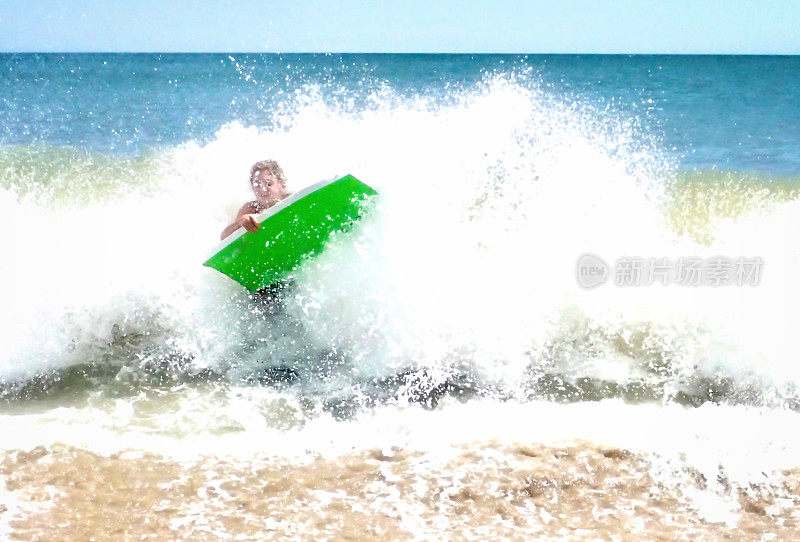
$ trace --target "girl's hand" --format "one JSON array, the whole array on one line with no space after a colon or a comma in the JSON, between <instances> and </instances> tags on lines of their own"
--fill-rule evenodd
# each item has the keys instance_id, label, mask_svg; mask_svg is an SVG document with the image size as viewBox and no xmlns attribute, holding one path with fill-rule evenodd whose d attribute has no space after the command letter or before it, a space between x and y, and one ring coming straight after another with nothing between
<instances>
[{"instance_id":1,"label":"girl's hand","mask_svg":"<svg viewBox=\"0 0 800 542\"><path fill-rule=\"evenodd\" d=\"M253 214L246 214L239 217L240 226L244 228L247 232L254 233L259 230L260 226L256 219L257 215Z\"/></svg>"}]
</instances>

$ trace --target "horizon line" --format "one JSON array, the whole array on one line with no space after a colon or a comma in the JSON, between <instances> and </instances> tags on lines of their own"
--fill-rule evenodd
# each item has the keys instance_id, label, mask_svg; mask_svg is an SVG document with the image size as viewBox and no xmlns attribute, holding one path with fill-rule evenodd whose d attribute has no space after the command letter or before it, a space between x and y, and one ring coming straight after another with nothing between
<instances>
[{"instance_id":1,"label":"horizon line","mask_svg":"<svg viewBox=\"0 0 800 542\"><path fill-rule=\"evenodd\" d=\"M516 56L800 56L800 51L796 52L420 52L410 51L398 52L376 51L137 51L65 50L61 51L3 50L0 54L230 54L263 54L286 55L386 55L473 55L488 56L493 55Z\"/></svg>"}]
</instances>

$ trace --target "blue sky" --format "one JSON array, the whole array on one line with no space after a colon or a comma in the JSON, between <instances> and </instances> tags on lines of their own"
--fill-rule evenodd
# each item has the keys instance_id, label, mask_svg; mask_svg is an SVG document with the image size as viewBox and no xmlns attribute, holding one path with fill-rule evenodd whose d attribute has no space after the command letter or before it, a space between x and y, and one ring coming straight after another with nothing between
<instances>
[{"instance_id":1,"label":"blue sky","mask_svg":"<svg viewBox=\"0 0 800 542\"><path fill-rule=\"evenodd\" d=\"M0 52L84 51L319 52L670 53L737 53L800 54L800 0L621 0L612 2L599 0L530 1L486 0L411 0L401 1L342 0L334 2L297 0L217 2L136 0L0 0Z\"/></svg>"}]
</instances>

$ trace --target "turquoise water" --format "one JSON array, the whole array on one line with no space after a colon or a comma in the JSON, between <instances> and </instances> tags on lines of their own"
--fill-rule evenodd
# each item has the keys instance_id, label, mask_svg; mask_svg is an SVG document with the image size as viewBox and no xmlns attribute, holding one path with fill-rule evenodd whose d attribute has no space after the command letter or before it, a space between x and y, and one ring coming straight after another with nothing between
<instances>
[{"instance_id":1,"label":"turquoise water","mask_svg":"<svg viewBox=\"0 0 800 542\"><path fill-rule=\"evenodd\" d=\"M206 370L249 381L265 371L308 370L293 386L327 405L361 395L394 397L408 377L424 390L447 388L574 400L611 396L646 401L658 398L693 403L719 397L776 404L796 398L787 349L777 346L780 370L768 386L720 361L734 373L694 371L686 345L652 351L639 344L632 355L645 376L593 374L583 368L549 368L547 355L570 356L562 331L550 320L570 306L574 285L569 272L543 271L507 246L527 247L563 270L582 251L733 251L740 236L724 221L791 203L800 169L800 57L495 55L7 54L0 56L0 194L8 233L24 222L32 231L9 239L11 259L1 265L11 300L3 316L16 331L0 361L0 379L20 384L70 376L77 365L105 374L106 365L167 368L185 376ZM247 193L246 173L250 163L266 157L278 158L296 188L334 174L352 172L383 192L385 205L357 237L299 276L291 311L276 318L252 317L237 288L198 266ZM538 284L523 273L470 307L461 307L475 284L511 269L524 269ZM702 302L710 330L720 325L733 335L761 323L719 322L731 318L710 292ZM687 294L684 307L658 292L644 303L657 329L663 312L695 311L696 294ZM587 330L583 340L602 342L610 357L621 330L644 325L624 314L602 332ZM774 356L749 341L742 355L750 364ZM511 309L500 293L528 300L533 310ZM664 330L684 340L701 341L705 332ZM335 364L335 382L318 374L318 364ZM791 259L791 247L770 246L775 259ZM500 387L509 363L519 384ZM362 291L340 277L341 272L371 286ZM427 380L439 363L446 368L434 385ZM767 252L762 241L751 240L747 250ZM176 238L192 216L192 236ZM417 259L431 264L423 270L407 267ZM437 315L426 326L416 312ZM439 319L452 322L452 329L437 329ZM774 290L798 291L789 281ZM694 245L669 237L685 233ZM785 225L765 229L772 238ZM546 240L541 231L559 232ZM486 322L493 310L503 315ZM664 362L670 370L650 369ZM475 329L495 330L484 337Z\"/></svg>"},{"instance_id":2,"label":"turquoise water","mask_svg":"<svg viewBox=\"0 0 800 542\"><path fill-rule=\"evenodd\" d=\"M562 99L620 112L625 117L635 118L684 169L721 169L796 174L800 169L800 57L537 55L517 55L147 54L1 54L0 63L0 144L64 145L84 149L136 155L144 148L169 146L188 141L208 141L221 126L234 121L261 127L273 126L279 113L295 106L298 96L315 89L325 100L347 109L368 108L374 93L389 90L402 97L423 97L442 105L458 99L458 89L468 89L488 77L506 73L520 85L538 88Z\"/></svg>"},{"instance_id":3,"label":"turquoise water","mask_svg":"<svg viewBox=\"0 0 800 542\"><path fill-rule=\"evenodd\" d=\"M613 253L768 251L778 262L792 258L792 248L743 237L728 221L792 204L800 171L800 57L646 56L123 54L8 54L0 56L0 196L7 233L26 223L29 233L8 239L10 259L1 265L10 301L2 314L14 332L0 354L0 377L11 397L63 381L89 385L75 375L112 374L121 367L176 375L179 381L206 371L251 383L274 371L289 378L295 392L334 410L360 396L390 398L411 385L419 398L439 389L563 400L611 397L691 403L718 400L779 404L796 399L791 352L771 339L766 351L757 341L778 332L780 321L740 343L742 326L752 332L764 322L728 321L737 312L711 292L685 292L681 301L651 290L641 303L651 314L639 322L621 292L610 293L609 321L585 331L577 354L559 326L575 295L570 266L578 253L606 248ZM288 313L267 318L249 315L250 306L233 284L199 266L242 201L248 198L246 174L250 163L268 157L279 159L295 189L335 174L354 173L384 193L382 207L357 236L299 274ZM691 350L720 325L737 345L718 345L717 357L735 348L749 365L773 359L766 385L726 358L695 371ZM613 376L593 365L628 348L637 368ZM464 306L476 284L518 268L519 274ZM654 350L637 343L622 349L617 342L632 332L664 344ZM677 312L687 329L669 330L663 315ZM771 292L800 292L787 278ZM770 239L787 227L758 225ZM705 323L691 323L700 297ZM527 300L530 311L508 301L516 296ZM572 365L588 355L592 369ZM595 312L592 297L581 310ZM544 257L551 270L535 263Z\"/></svg>"}]
</instances>

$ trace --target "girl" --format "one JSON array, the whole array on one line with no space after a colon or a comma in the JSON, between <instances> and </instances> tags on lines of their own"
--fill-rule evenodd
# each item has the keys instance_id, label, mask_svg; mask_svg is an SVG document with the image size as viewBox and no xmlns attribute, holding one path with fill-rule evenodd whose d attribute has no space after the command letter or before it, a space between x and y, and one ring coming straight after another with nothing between
<instances>
[{"instance_id":1,"label":"girl","mask_svg":"<svg viewBox=\"0 0 800 542\"><path fill-rule=\"evenodd\" d=\"M256 198L255 200L245 203L240 209L235 220L224 229L221 235L222 240L238 229L243 227L247 231L252 233L258 230L260 225L256 219L257 215L290 195L286 187L286 181L284 173L276 161L272 160L266 160L258 162L251 167L250 174L251 187Z\"/></svg>"}]
</instances>

